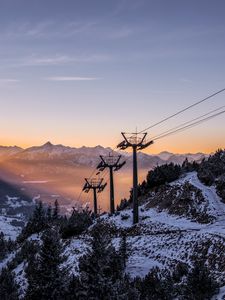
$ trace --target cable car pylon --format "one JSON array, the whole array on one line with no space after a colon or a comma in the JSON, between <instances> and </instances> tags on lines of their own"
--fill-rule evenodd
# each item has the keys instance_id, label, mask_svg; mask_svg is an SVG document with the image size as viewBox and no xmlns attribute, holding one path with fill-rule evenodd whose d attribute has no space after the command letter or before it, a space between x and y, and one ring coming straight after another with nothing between
<instances>
[{"instance_id":1,"label":"cable car pylon","mask_svg":"<svg viewBox=\"0 0 225 300\"><path fill-rule=\"evenodd\" d=\"M97 193L98 193L102 192L105 188L107 184L108 183L104 183L103 185L103 178L90 178L92 179L85 178L85 183L82 191L86 192L87 193L91 190L93 190L93 198L94 210L94 214L96 215L98 214L97 203Z\"/></svg>"},{"instance_id":2,"label":"cable car pylon","mask_svg":"<svg viewBox=\"0 0 225 300\"><path fill-rule=\"evenodd\" d=\"M113 173L114 171L118 171L120 169L125 165L126 161L123 161L121 164L120 161L122 156L120 155L115 155L111 152L109 152L109 155L104 155L106 156L100 155L101 160L97 167L97 168L99 171L103 171L105 168L109 168L110 178L110 213L113 214L115 213L114 188L114 182Z\"/></svg>"},{"instance_id":3,"label":"cable car pylon","mask_svg":"<svg viewBox=\"0 0 225 300\"><path fill-rule=\"evenodd\" d=\"M137 156L137 151L140 150L144 149L153 144L153 141L145 142L146 137L148 133L137 133L139 132L133 133L128 134L130 133L121 132L122 136L123 136L124 140L116 146L121 150L124 150L128 148L128 147L132 147L133 151L133 224L135 224L139 222L138 199L138 177Z\"/></svg>"}]
</instances>

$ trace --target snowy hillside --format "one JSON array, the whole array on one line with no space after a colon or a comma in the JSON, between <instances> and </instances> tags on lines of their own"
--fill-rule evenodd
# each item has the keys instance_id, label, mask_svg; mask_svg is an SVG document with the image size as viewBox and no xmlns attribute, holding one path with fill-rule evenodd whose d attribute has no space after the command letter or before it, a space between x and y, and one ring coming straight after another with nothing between
<instances>
[{"instance_id":1,"label":"snowy hillside","mask_svg":"<svg viewBox=\"0 0 225 300\"><path fill-rule=\"evenodd\" d=\"M209 188L205 186L199 181L195 172L188 174L176 183L181 184L187 181L193 184L201 190L208 202L208 210L215 218L212 223L206 224L202 224L186 218L170 214L166 211L159 212L154 208L148 208L148 201L139 207L140 217L140 224L135 227L132 223L132 209L125 209L115 216L103 215L101 218L113 225L115 225L118 231L123 230L127 231L129 236L128 241L131 247L131 254L127 269L132 276L142 275L143 277L148 271L150 266L155 265L162 267L168 266L178 261L189 262L190 256L193 255L192 251L199 243L203 243L208 240L213 244L219 242L224 243L225 250L225 205L217 195L214 188ZM217 254L222 256L217 259L225 259L225 252ZM73 242L77 243L76 238ZM225 265L224 267L224 274L225 276Z\"/></svg>"},{"instance_id":2,"label":"snowy hillside","mask_svg":"<svg viewBox=\"0 0 225 300\"><path fill-rule=\"evenodd\" d=\"M125 232L127 237L127 246L129 250L129 255L126 267L126 273L130 274L131 278L138 276L143 277L147 275L150 269L157 267L162 270L168 269L175 270L178 264L192 266L194 260L204 254L204 258L208 266L221 286L225 286L225 205L217 194L214 187L208 187L201 183L198 178L196 172L191 172L170 184L173 186L183 186L187 182L199 189L204 197L207 211L213 218L210 223L203 224L193 220L184 216L173 215L166 209L159 211L157 207L150 207L151 197L143 200L143 204L139 206L140 218L140 223L134 227L132 223L132 209L128 208L118 212L114 217L104 213L101 218L113 234L113 245L118 249L121 237ZM70 274L79 275L79 260L86 252L89 247L89 242L88 232L77 237L74 237L66 241L64 253L67 259L64 265L70 272ZM17 282L22 285L20 289L27 285L24 270L24 262L14 270L17 275ZM13 235L9 226L5 231ZM213 299L222 299L222 289L219 297ZM36 235L30 238L39 241Z\"/></svg>"},{"instance_id":3,"label":"snowy hillside","mask_svg":"<svg viewBox=\"0 0 225 300\"><path fill-rule=\"evenodd\" d=\"M104 212L99 216L94 216L88 209L81 211L73 210L72 214L66 218L59 215L57 206L46 209L41 203L37 205L31 218L22 231L11 226L16 224L16 220L11 221L8 216L0 218L6 241L10 237L14 239L18 236L16 243L7 245L2 236L0 242L6 244L5 249L0 255L0 268L8 267L9 276L15 276L15 281L19 286L20 299L28 293L34 294L37 284L33 280L40 280L41 268L46 268L45 256L57 262L58 266L54 271L58 270L58 277L66 273L68 277L65 293L75 293L81 290L89 295L85 299L90 299L92 287L97 286L100 290L95 291L96 295L100 292L102 279L110 294L112 291L107 284L109 275L113 289L113 293L122 293L127 289L131 295L138 294L145 295L145 288L149 284L155 287L160 286L160 291L154 290L152 299L169 299L184 300L191 288L193 295L200 291L196 284L204 284L203 295L205 289L209 289L205 295L212 295L207 298L194 296L188 299L222 299L225 295L225 217L224 184L225 158L224 151L220 150L200 164L185 162L182 166L171 164L159 166L148 172L146 179L138 186L139 200L139 223L133 226L132 198L122 201L114 216ZM10 205L18 207L17 198L6 197L5 201ZM140 299L133 296L120 299ZM39 265L36 273L33 264ZM149 296L152 292L153 287L148 290ZM44 285L46 277L43 282L39 288ZM52 257L57 254L57 258Z\"/></svg>"},{"instance_id":4,"label":"snowy hillside","mask_svg":"<svg viewBox=\"0 0 225 300\"><path fill-rule=\"evenodd\" d=\"M153 208L148 208L148 199L139 207L140 217L140 225L132 226L132 209L126 209L120 212L115 216L103 215L101 218L110 225L117 234L113 239L113 244L117 249L122 234L126 233L129 252L129 256L126 268L126 272L133 277L139 276L143 277L146 276L151 268L156 267L173 270L178 263L191 266L194 259L204 254L204 258L208 266L219 282L221 286L225 286L225 205L217 195L214 187L209 188L201 183L197 177L196 172L192 172L172 184L183 185L186 181L200 189L207 202L207 210L214 218L213 222L206 224L202 224L184 217L169 214L166 210L160 212ZM66 247L65 253L70 253L66 266L72 268L74 274L79 274L78 261L79 257L83 254L87 246L86 240L86 236L79 238L73 238ZM222 288L219 297L213 299L222 299L224 288Z\"/></svg>"},{"instance_id":5,"label":"snowy hillside","mask_svg":"<svg viewBox=\"0 0 225 300\"><path fill-rule=\"evenodd\" d=\"M19 217L11 216L12 217L1 215L0 216L0 232L2 232L4 233L6 238L9 239L15 240L21 231L22 227L22 225L23 227L25 222Z\"/></svg>"}]
</instances>

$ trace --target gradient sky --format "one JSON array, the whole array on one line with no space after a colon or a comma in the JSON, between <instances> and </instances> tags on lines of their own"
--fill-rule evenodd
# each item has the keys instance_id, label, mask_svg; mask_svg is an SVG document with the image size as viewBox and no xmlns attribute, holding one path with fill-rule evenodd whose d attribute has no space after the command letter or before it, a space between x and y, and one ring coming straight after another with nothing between
<instances>
[{"instance_id":1,"label":"gradient sky","mask_svg":"<svg viewBox=\"0 0 225 300\"><path fill-rule=\"evenodd\" d=\"M219 0L123 0L60 0L0 0L0 100L1 108L0 129L0 144L26 146L42 144L48 140L72 146L94 146L99 144L113 147L121 140L120 131L141 129L196 101L201 99L214 92L225 87L225 0ZM154 153L166 150L177 152L196 152L201 151L210 152L219 147L225 147L225 124L223 115L216 119L188 131L158 141L149 151ZM225 92L219 96L171 121L160 127L154 128L148 135L153 135L225 104Z\"/></svg>"}]
</instances>

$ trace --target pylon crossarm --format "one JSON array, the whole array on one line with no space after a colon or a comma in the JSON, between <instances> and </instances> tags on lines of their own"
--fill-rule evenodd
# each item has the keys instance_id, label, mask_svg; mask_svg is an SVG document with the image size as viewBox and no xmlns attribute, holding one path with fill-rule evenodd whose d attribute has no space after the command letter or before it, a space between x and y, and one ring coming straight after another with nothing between
<instances>
[{"instance_id":1,"label":"pylon crossarm","mask_svg":"<svg viewBox=\"0 0 225 300\"><path fill-rule=\"evenodd\" d=\"M115 164L114 163L115 166L118 165L119 162L122 156L120 155L119 155L117 160Z\"/></svg>"},{"instance_id":2,"label":"pylon crossarm","mask_svg":"<svg viewBox=\"0 0 225 300\"><path fill-rule=\"evenodd\" d=\"M154 143L154 141L152 140L148 142L140 146L139 146L137 150L141 150L146 148Z\"/></svg>"},{"instance_id":3,"label":"pylon crossarm","mask_svg":"<svg viewBox=\"0 0 225 300\"><path fill-rule=\"evenodd\" d=\"M126 136L126 133L125 132L121 132L122 136L123 136L125 141L124 140L125 144L124 146L128 147L133 145L128 141L128 140Z\"/></svg>"},{"instance_id":4,"label":"pylon crossarm","mask_svg":"<svg viewBox=\"0 0 225 300\"><path fill-rule=\"evenodd\" d=\"M104 162L100 161L96 168L99 169L103 167L103 163Z\"/></svg>"},{"instance_id":5,"label":"pylon crossarm","mask_svg":"<svg viewBox=\"0 0 225 300\"><path fill-rule=\"evenodd\" d=\"M102 192L105 188L107 184L106 182L105 184L99 187L97 191L97 193L98 193Z\"/></svg>"},{"instance_id":6,"label":"pylon crossarm","mask_svg":"<svg viewBox=\"0 0 225 300\"><path fill-rule=\"evenodd\" d=\"M105 167L103 167L99 169L101 172L105 170Z\"/></svg>"},{"instance_id":7,"label":"pylon crossarm","mask_svg":"<svg viewBox=\"0 0 225 300\"><path fill-rule=\"evenodd\" d=\"M114 171L117 171L123 167L126 163L126 161L123 162L115 167Z\"/></svg>"},{"instance_id":8,"label":"pylon crossarm","mask_svg":"<svg viewBox=\"0 0 225 300\"><path fill-rule=\"evenodd\" d=\"M126 142L128 141L124 140L122 142L117 145L117 149L118 148L122 150L124 150L130 146L132 146L128 143Z\"/></svg>"},{"instance_id":9,"label":"pylon crossarm","mask_svg":"<svg viewBox=\"0 0 225 300\"><path fill-rule=\"evenodd\" d=\"M120 147L120 150L125 150L129 147L131 146L127 144L125 145Z\"/></svg>"},{"instance_id":10,"label":"pylon crossarm","mask_svg":"<svg viewBox=\"0 0 225 300\"><path fill-rule=\"evenodd\" d=\"M101 155L100 155L102 166L106 165L107 164L103 156Z\"/></svg>"},{"instance_id":11,"label":"pylon crossarm","mask_svg":"<svg viewBox=\"0 0 225 300\"><path fill-rule=\"evenodd\" d=\"M89 185L87 181L84 185L83 190L84 191L89 188Z\"/></svg>"},{"instance_id":12,"label":"pylon crossarm","mask_svg":"<svg viewBox=\"0 0 225 300\"><path fill-rule=\"evenodd\" d=\"M89 179L85 178L86 184L89 185L90 185L88 180Z\"/></svg>"},{"instance_id":13,"label":"pylon crossarm","mask_svg":"<svg viewBox=\"0 0 225 300\"><path fill-rule=\"evenodd\" d=\"M147 135L147 133L145 133L144 132L143 137L140 143L141 145L143 143Z\"/></svg>"}]
</instances>

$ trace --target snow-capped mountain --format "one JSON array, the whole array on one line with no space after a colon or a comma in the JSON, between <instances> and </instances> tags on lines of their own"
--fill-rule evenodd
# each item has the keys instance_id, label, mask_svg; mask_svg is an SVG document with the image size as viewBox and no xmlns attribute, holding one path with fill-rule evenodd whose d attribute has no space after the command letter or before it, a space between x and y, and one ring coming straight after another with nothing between
<instances>
[{"instance_id":1,"label":"snow-capped mountain","mask_svg":"<svg viewBox=\"0 0 225 300\"><path fill-rule=\"evenodd\" d=\"M54 145L50 142L48 142L43 145L39 146L35 146L24 149L15 146L13 147L8 147L0 146L0 159L5 160L9 159L26 160L30 161L33 160L68 160L72 161L77 165L81 164L82 165L92 166L97 163L99 159L99 155L107 155L113 150L110 148L105 148L99 145L95 147L85 147L85 146L78 148L66 146L60 144ZM164 151L158 154L152 155L144 153L138 153L139 164L141 168L151 168L154 166L159 165L166 162L172 162L180 164L184 161L186 156L190 162L194 160L198 161L202 160L206 155L202 153L192 154L175 154ZM132 161L132 154L124 152L119 152L123 157L127 159L128 163Z\"/></svg>"},{"instance_id":2,"label":"snow-capped mountain","mask_svg":"<svg viewBox=\"0 0 225 300\"><path fill-rule=\"evenodd\" d=\"M164 151L156 155L164 161L178 163L182 163L187 157L188 161L201 161L204 157L208 157L209 156L205 154L200 152L198 153L193 153L195 154L190 153L178 154L171 153L171 152Z\"/></svg>"},{"instance_id":3,"label":"snow-capped mountain","mask_svg":"<svg viewBox=\"0 0 225 300\"><path fill-rule=\"evenodd\" d=\"M3 187L0 194L0 202L5 205L7 197L16 198L20 201L24 198L34 199L39 198L45 202L50 203L57 198L61 204L66 205L76 200L82 188L85 177L89 177L91 172L95 169L100 160L99 155L107 156L113 149L103 147L99 145L95 147L82 147L78 148L61 145L54 145L50 141L40 146L35 146L24 149L17 147L0 147L0 179ZM139 151L138 155L139 177L141 181L148 171L156 166L169 162L181 163L185 160L186 155L180 155L164 152L157 155L150 155ZM117 204L122 197L128 197L130 188L132 184L132 153L126 152L113 152L122 155L122 161L126 159L126 165L115 174L115 181L116 187L115 191ZM102 206L107 209L109 187L107 186L105 190L101 195ZM205 155L202 154L188 154L188 158L191 162L195 158L199 160ZM6 192L6 184L9 185ZM24 205L24 213L26 209Z\"/></svg>"}]
</instances>

